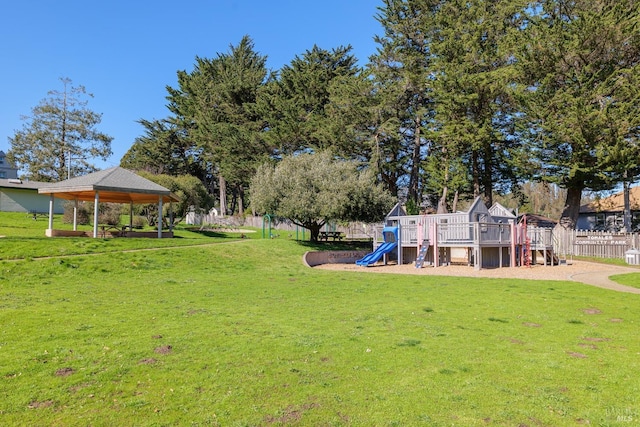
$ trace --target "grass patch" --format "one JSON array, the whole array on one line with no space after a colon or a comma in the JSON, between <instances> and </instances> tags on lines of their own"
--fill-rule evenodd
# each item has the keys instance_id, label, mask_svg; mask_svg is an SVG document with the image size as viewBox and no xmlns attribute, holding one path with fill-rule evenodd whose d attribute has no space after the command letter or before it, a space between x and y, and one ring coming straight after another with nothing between
<instances>
[{"instance_id":1,"label":"grass patch","mask_svg":"<svg viewBox=\"0 0 640 427\"><path fill-rule=\"evenodd\" d=\"M23 249L15 261L0 261L0 419L3 425L336 425L540 425L615 425L619 414L638 416L640 392L636 377L640 364L637 328L640 321L640 298L570 282L519 281L325 271L305 268L299 258L310 246L285 239L238 239L224 235L211 237L184 233L182 239L165 239L185 246L130 252L123 249L139 249L137 239L84 240L12 238ZM80 254L71 258L38 259L41 253L59 254L59 244ZM584 312L597 306L599 315Z\"/></svg>"},{"instance_id":2,"label":"grass patch","mask_svg":"<svg viewBox=\"0 0 640 427\"><path fill-rule=\"evenodd\" d=\"M628 274L624 274L611 276L610 279L621 284L632 287L640 288L640 274L636 273L630 273Z\"/></svg>"}]
</instances>

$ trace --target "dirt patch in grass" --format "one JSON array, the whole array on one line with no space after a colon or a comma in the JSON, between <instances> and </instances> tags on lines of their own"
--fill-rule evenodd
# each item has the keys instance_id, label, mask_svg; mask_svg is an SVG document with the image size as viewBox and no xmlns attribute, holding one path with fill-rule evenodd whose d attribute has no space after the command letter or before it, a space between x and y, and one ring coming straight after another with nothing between
<instances>
[{"instance_id":1,"label":"dirt patch in grass","mask_svg":"<svg viewBox=\"0 0 640 427\"><path fill-rule=\"evenodd\" d=\"M31 402L28 406L29 409L34 409L45 408L50 407L54 405L54 401L52 400L47 400L45 401L35 401Z\"/></svg>"},{"instance_id":2,"label":"dirt patch in grass","mask_svg":"<svg viewBox=\"0 0 640 427\"><path fill-rule=\"evenodd\" d=\"M602 311L596 308L585 308L587 309L583 309L583 311L585 314L592 315L601 314L602 312Z\"/></svg>"},{"instance_id":3,"label":"dirt patch in grass","mask_svg":"<svg viewBox=\"0 0 640 427\"><path fill-rule=\"evenodd\" d=\"M92 383L83 383L70 387L69 390L70 392L75 393L92 385Z\"/></svg>"},{"instance_id":4,"label":"dirt patch in grass","mask_svg":"<svg viewBox=\"0 0 640 427\"><path fill-rule=\"evenodd\" d=\"M305 412L320 406L316 403L309 403L298 407L291 405L283 410L281 415L277 416L269 416L265 417L265 423L270 424L281 424L286 425L300 422L301 419Z\"/></svg>"},{"instance_id":5,"label":"dirt patch in grass","mask_svg":"<svg viewBox=\"0 0 640 427\"><path fill-rule=\"evenodd\" d=\"M596 342L603 342L610 341L610 339L609 338L593 337L584 337L581 339L585 341Z\"/></svg>"},{"instance_id":6,"label":"dirt patch in grass","mask_svg":"<svg viewBox=\"0 0 640 427\"><path fill-rule=\"evenodd\" d=\"M170 345L163 345L165 346L160 346L155 348L154 351L155 353L159 354L164 355L168 354L172 352L172 346Z\"/></svg>"},{"instance_id":7,"label":"dirt patch in grass","mask_svg":"<svg viewBox=\"0 0 640 427\"><path fill-rule=\"evenodd\" d=\"M595 344L579 343L578 346L585 348L592 349L592 350L596 350L598 348Z\"/></svg>"},{"instance_id":8,"label":"dirt patch in grass","mask_svg":"<svg viewBox=\"0 0 640 427\"><path fill-rule=\"evenodd\" d=\"M153 335L152 338L155 339L160 339L164 336L157 334L159 335Z\"/></svg>"},{"instance_id":9,"label":"dirt patch in grass","mask_svg":"<svg viewBox=\"0 0 640 427\"><path fill-rule=\"evenodd\" d=\"M537 328L541 327L542 325L535 323L529 322L525 322L524 321L523 326Z\"/></svg>"},{"instance_id":10,"label":"dirt patch in grass","mask_svg":"<svg viewBox=\"0 0 640 427\"><path fill-rule=\"evenodd\" d=\"M157 361L157 360L153 358L144 358L138 362L138 364L147 365L152 365L158 362Z\"/></svg>"},{"instance_id":11,"label":"dirt patch in grass","mask_svg":"<svg viewBox=\"0 0 640 427\"><path fill-rule=\"evenodd\" d=\"M617 318L613 318L609 320L611 321L609 322L618 323L623 322L623 319Z\"/></svg>"},{"instance_id":12,"label":"dirt patch in grass","mask_svg":"<svg viewBox=\"0 0 640 427\"><path fill-rule=\"evenodd\" d=\"M58 369L55 373L55 375L60 377L64 377L72 375L75 371L74 369L69 367L65 367L65 368Z\"/></svg>"},{"instance_id":13,"label":"dirt patch in grass","mask_svg":"<svg viewBox=\"0 0 640 427\"><path fill-rule=\"evenodd\" d=\"M578 358L587 358L587 355L581 353L575 352L567 352L571 357Z\"/></svg>"}]
</instances>

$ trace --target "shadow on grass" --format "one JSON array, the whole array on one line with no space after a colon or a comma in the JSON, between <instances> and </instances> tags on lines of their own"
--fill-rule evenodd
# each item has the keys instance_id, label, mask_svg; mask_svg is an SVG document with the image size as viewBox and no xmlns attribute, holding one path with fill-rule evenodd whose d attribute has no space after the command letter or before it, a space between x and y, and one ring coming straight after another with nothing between
<instances>
[{"instance_id":1,"label":"shadow on grass","mask_svg":"<svg viewBox=\"0 0 640 427\"><path fill-rule=\"evenodd\" d=\"M354 241L331 242L327 242L297 241L298 244L311 250L323 251L336 250L362 250L360 249L369 250L373 247L371 241L353 240Z\"/></svg>"},{"instance_id":2,"label":"shadow on grass","mask_svg":"<svg viewBox=\"0 0 640 427\"><path fill-rule=\"evenodd\" d=\"M217 238L232 238L237 239L237 237L235 236L230 236L229 233L220 232L209 230L187 230L190 232L204 236L208 237Z\"/></svg>"}]
</instances>

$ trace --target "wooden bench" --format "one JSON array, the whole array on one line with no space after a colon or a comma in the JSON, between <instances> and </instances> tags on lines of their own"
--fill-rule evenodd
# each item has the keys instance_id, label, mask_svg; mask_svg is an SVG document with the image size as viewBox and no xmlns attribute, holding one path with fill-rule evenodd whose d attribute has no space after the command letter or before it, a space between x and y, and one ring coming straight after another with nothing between
<instances>
[{"instance_id":1,"label":"wooden bench","mask_svg":"<svg viewBox=\"0 0 640 427\"><path fill-rule=\"evenodd\" d=\"M343 236L342 232L336 231L322 231L320 232L319 233L319 240L328 241L329 237L330 238L334 241L339 240L337 241L342 241Z\"/></svg>"}]
</instances>

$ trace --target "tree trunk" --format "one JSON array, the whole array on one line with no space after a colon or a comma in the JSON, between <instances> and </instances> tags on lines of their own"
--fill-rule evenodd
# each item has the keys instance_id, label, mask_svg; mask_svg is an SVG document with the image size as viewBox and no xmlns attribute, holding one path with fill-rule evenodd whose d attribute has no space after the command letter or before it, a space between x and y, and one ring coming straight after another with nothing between
<instances>
[{"instance_id":1,"label":"tree trunk","mask_svg":"<svg viewBox=\"0 0 640 427\"><path fill-rule=\"evenodd\" d=\"M242 184L241 183L238 187L238 212L239 216L243 217L244 215L244 188Z\"/></svg>"},{"instance_id":2,"label":"tree trunk","mask_svg":"<svg viewBox=\"0 0 640 427\"><path fill-rule=\"evenodd\" d=\"M493 196L492 192L493 188L493 178L492 174L493 170L493 154L491 146L487 146L485 149L484 158L484 164L483 175L482 179L483 183L484 200L487 207L491 207L493 204Z\"/></svg>"},{"instance_id":3,"label":"tree trunk","mask_svg":"<svg viewBox=\"0 0 640 427\"><path fill-rule=\"evenodd\" d=\"M443 159L443 163L445 167L444 185L442 190L442 194L437 207L437 214L447 213L447 208L446 201L448 189L449 176L448 157L446 154L446 146L442 150L444 154Z\"/></svg>"},{"instance_id":4,"label":"tree trunk","mask_svg":"<svg viewBox=\"0 0 640 427\"><path fill-rule=\"evenodd\" d=\"M226 197L227 199L226 190L226 182L223 176L219 174L219 185L220 199L219 197L220 203L220 214L221 216L225 216L227 212L227 206Z\"/></svg>"},{"instance_id":5,"label":"tree trunk","mask_svg":"<svg viewBox=\"0 0 640 427\"><path fill-rule=\"evenodd\" d=\"M238 192L237 191L237 187L234 187L232 191L231 200L231 204L230 209L229 211L230 215L234 215L235 211L236 213L237 196Z\"/></svg>"},{"instance_id":6,"label":"tree trunk","mask_svg":"<svg viewBox=\"0 0 640 427\"><path fill-rule=\"evenodd\" d=\"M310 232L310 241L314 242L318 242L319 233L322 226L321 224L317 224L313 223L315 224L310 224L306 227Z\"/></svg>"},{"instance_id":7,"label":"tree trunk","mask_svg":"<svg viewBox=\"0 0 640 427\"><path fill-rule=\"evenodd\" d=\"M437 207L437 214L442 214L447 213L446 199L448 190L448 187L445 185L442 191L442 194Z\"/></svg>"},{"instance_id":8,"label":"tree trunk","mask_svg":"<svg viewBox=\"0 0 640 427\"><path fill-rule=\"evenodd\" d=\"M560 218L557 226L566 229L574 229L578 219L583 188L583 186L572 186L567 188L567 194L565 204Z\"/></svg>"},{"instance_id":9,"label":"tree trunk","mask_svg":"<svg viewBox=\"0 0 640 427\"><path fill-rule=\"evenodd\" d=\"M412 168L410 174L409 192L408 197L419 205L419 189L420 163L421 157L420 153L421 145L420 118L416 116L414 124L414 137L412 157Z\"/></svg>"},{"instance_id":10,"label":"tree trunk","mask_svg":"<svg viewBox=\"0 0 640 427\"><path fill-rule=\"evenodd\" d=\"M624 176L623 188L624 194L623 192L624 202L623 218L624 224L624 232L631 232L631 220L630 197L630 184L627 177L627 171L625 171Z\"/></svg>"},{"instance_id":11,"label":"tree trunk","mask_svg":"<svg viewBox=\"0 0 640 427\"><path fill-rule=\"evenodd\" d=\"M473 196L474 198L478 197L481 193L480 178L480 173L478 161L478 153L474 150L472 153L472 168L473 190Z\"/></svg>"}]
</instances>

